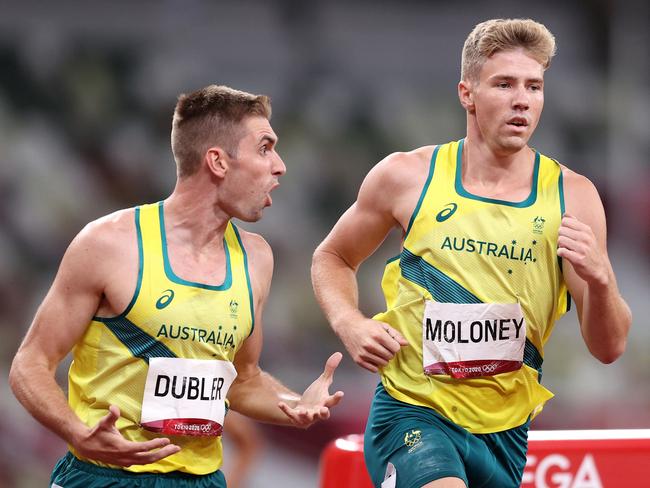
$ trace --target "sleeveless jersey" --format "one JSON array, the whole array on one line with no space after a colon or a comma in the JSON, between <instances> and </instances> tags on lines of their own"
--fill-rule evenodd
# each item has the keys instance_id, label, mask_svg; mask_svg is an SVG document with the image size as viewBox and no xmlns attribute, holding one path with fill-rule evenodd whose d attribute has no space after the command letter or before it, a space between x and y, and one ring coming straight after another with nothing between
<instances>
[{"instance_id":1,"label":"sleeveless jersey","mask_svg":"<svg viewBox=\"0 0 650 488\"><path fill-rule=\"evenodd\" d=\"M253 298L246 254L236 226L232 222L228 223L223 242L226 261L225 280L218 286L186 281L175 274L169 260L165 231L163 202L135 208L139 267L136 290L128 308L120 315L113 318L94 317L81 340L75 347L69 374L69 404L81 420L89 426L94 426L107 412L110 404L116 404L122 413L116 425L127 440L144 441L161 436L140 427L141 407L149 360L153 358L187 358L191 359L233 361L235 354L252 331L254 324ZM172 442L182 447L180 452L152 464L127 466L128 471L161 473L178 471L201 475L216 471L222 463L221 437L172 436Z\"/></svg>"},{"instance_id":2,"label":"sleeveless jersey","mask_svg":"<svg viewBox=\"0 0 650 488\"><path fill-rule=\"evenodd\" d=\"M561 262L556 253L558 230L564 209L561 167L554 161L536 152L531 192L522 202L511 202L475 196L462 187L462 153L464 140L435 147L432 157L427 181L406 230L401 254L387 263L382 282L388 311L373 317L396 328L410 342L381 371L381 380L388 393L396 399L410 404L429 407L473 433L491 433L517 427L536 415L553 395L540 384L544 345L550 336L555 321L570 308L570 300L561 271ZM444 374L423 374L423 318L426 300L453 304L519 303L526 322L526 333L522 368L494 375L458 379Z\"/></svg>"}]
</instances>

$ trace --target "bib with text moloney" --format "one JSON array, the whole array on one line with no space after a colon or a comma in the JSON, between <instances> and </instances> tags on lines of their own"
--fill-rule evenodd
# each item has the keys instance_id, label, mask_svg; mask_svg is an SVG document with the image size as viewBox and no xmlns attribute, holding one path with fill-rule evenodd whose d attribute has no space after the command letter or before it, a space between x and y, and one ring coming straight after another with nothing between
<instances>
[{"instance_id":1,"label":"bib with text moloney","mask_svg":"<svg viewBox=\"0 0 650 488\"><path fill-rule=\"evenodd\" d=\"M522 366L526 335L526 323L519 303L508 304L496 303L464 304L444 303L427 300L423 320L423 364L425 375L447 375L458 379L493 375L518 370Z\"/></svg>"},{"instance_id":2,"label":"bib with text moloney","mask_svg":"<svg viewBox=\"0 0 650 488\"><path fill-rule=\"evenodd\" d=\"M237 374L234 366L230 361L216 360L203 360L176 358L150 358L142 405L141 426L148 430L168 435L203 436L219 436L222 432L225 413L225 403L226 395Z\"/></svg>"}]
</instances>

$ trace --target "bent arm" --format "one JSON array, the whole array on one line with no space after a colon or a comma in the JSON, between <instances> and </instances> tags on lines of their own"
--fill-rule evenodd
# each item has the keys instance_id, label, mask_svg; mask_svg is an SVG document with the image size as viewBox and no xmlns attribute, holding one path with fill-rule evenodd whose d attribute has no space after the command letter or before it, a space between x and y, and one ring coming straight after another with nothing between
<instances>
[{"instance_id":1,"label":"bent arm","mask_svg":"<svg viewBox=\"0 0 650 488\"><path fill-rule=\"evenodd\" d=\"M316 249L313 256L311 272L313 286L316 297L334 331L340 336L345 330L346 324L353 320L364 319L358 305L359 298L357 274L360 264L378 248L395 224L392 218L374 208L368 198L364 198L360 195L359 199L344 213L326 238Z\"/></svg>"},{"instance_id":2,"label":"bent arm","mask_svg":"<svg viewBox=\"0 0 650 488\"><path fill-rule=\"evenodd\" d=\"M52 286L38 310L25 338L18 350L12 364L9 378L11 387L16 397L35 419L73 446L78 444L88 430L71 409L63 392L55 380L55 373L58 365L83 334L99 303L101 291L92 271L93 267L89 256L90 252L87 247L87 240L82 236L78 236L67 250Z\"/></svg>"},{"instance_id":3,"label":"bent arm","mask_svg":"<svg viewBox=\"0 0 650 488\"><path fill-rule=\"evenodd\" d=\"M261 369L258 363L262 347L262 329L257 312L255 329L252 334L237 353L234 361L237 372L237 376L228 393L228 398L232 409L244 415L266 423L290 425L290 421L278 406L279 402L283 401L295 406L300 398L299 394L287 388L274 377Z\"/></svg>"},{"instance_id":4,"label":"bent arm","mask_svg":"<svg viewBox=\"0 0 650 488\"><path fill-rule=\"evenodd\" d=\"M97 309L104 292L102 277L108 273L105 267L110 260L108 250L100 245L96 236L109 235L111 242L119 241L109 229L101 228L95 232L88 227L75 238L66 252L54 282L38 311L30 328L13 361L10 373L10 386L19 401L33 417L68 443L83 457L113 465L126 466L137 464L149 464L177 452L180 448L174 445L165 437L143 442L132 442L125 439L114 425L121 414L117 406L110 406L109 411L95 426L88 426L80 420L70 407L64 394L54 378L58 364L81 338Z\"/></svg>"},{"instance_id":5,"label":"bent arm","mask_svg":"<svg viewBox=\"0 0 650 488\"><path fill-rule=\"evenodd\" d=\"M375 251L394 227L401 227L403 231L419 194L412 189L422 187L418 179L419 174L424 181L428 158L416 153L398 153L390 156L373 168L364 181L360 189L357 200L343 215L326 238L315 251L312 263L312 281L316 297L329 323L357 364L372 372L387 364L402 346L408 345L405 339L394 329L388 325L366 318L358 308L358 286L356 274L361 263ZM402 178L407 173L409 178Z\"/></svg>"},{"instance_id":6,"label":"bent arm","mask_svg":"<svg viewBox=\"0 0 650 488\"><path fill-rule=\"evenodd\" d=\"M284 425L291 425L299 427L307 427L315 422L329 417L329 408L337 404L344 395L340 392L330 395L328 389L333 379L333 374L340 360L340 354L333 354L327 362L324 373L301 395L291 390L270 374L260 369L259 362L263 341L262 315L269 291L272 276L273 260L270 248L261 237L246 233L245 243L251 259L250 265L255 301L255 328L236 354L234 362L237 372L237 376L228 393L228 398L232 409L245 415L263 422Z\"/></svg>"},{"instance_id":7,"label":"bent arm","mask_svg":"<svg viewBox=\"0 0 650 488\"><path fill-rule=\"evenodd\" d=\"M624 353L632 318L631 311L619 292L615 275L608 256L606 242L606 221L603 206L597 191L591 182L585 178L570 171L565 171L567 212L564 216L559 230L558 247L558 254L563 260L563 270L568 289L575 301L583 338L591 354L604 363L611 363Z\"/></svg>"}]
</instances>

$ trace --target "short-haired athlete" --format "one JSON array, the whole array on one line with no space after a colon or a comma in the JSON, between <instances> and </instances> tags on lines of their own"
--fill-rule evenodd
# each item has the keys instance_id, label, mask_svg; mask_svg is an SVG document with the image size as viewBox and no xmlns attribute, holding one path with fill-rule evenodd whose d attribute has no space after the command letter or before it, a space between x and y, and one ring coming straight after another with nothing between
<instances>
[{"instance_id":1,"label":"short-haired athlete","mask_svg":"<svg viewBox=\"0 0 650 488\"><path fill-rule=\"evenodd\" d=\"M494 19L478 24L465 40L458 94L467 118L467 135L461 140L390 155L368 172L356 199L314 254L312 274L315 291L328 320L357 364L381 375L369 415L364 446L367 466L375 486L404 488L519 487L525 463L528 425L552 394L540 384L544 346L557 319L569 309L571 294L578 311L582 335L591 353L602 362L611 363L624 352L632 314L620 295L607 253L604 207L592 182L527 146L541 115L544 99L544 73L555 51L554 38L545 26L531 20ZM358 310L356 269L376 249L394 226L403 234L401 253L387 263L382 283L388 310L369 320Z\"/></svg>"},{"instance_id":2,"label":"short-haired athlete","mask_svg":"<svg viewBox=\"0 0 650 488\"><path fill-rule=\"evenodd\" d=\"M214 85L180 97L174 112L171 143L178 170L175 191L165 201L122 210L88 224L74 239L65 254L56 277L14 359L9 380L18 399L34 417L69 443L70 452L56 464L51 480L53 487L225 487L220 434L228 407L262 421L304 427L329 416L329 409L338 403L344 393L329 394L328 389L342 354L336 352L327 361L324 373L301 395L295 394L259 368L258 361L262 346L262 312L271 284L273 261L271 249L261 236L238 229L231 218L254 223L272 202L270 194L287 168L276 151L277 137L269 122L271 111L269 98ZM73 361L69 371L68 402L53 376L58 364L72 349Z\"/></svg>"}]
</instances>

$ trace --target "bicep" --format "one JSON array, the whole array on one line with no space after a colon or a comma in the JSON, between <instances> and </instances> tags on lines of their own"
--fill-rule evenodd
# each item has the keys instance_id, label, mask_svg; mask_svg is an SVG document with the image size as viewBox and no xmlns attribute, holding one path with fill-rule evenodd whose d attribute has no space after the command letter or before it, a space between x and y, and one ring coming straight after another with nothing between
<instances>
[{"instance_id":1,"label":"bicep","mask_svg":"<svg viewBox=\"0 0 650 488\"><path fill-rule=\"evenodd\" d=\"M263 341L262 314L263 302L255 309L255 319L253 331L244 341L241 347L236 353L233 361L237 375L228 393L228 397L233 410L238 411L243 408L243 402L255 394L254 388L256 383L255 379L260 379L262 371L259 365L259 359L261 354Z\"/></svg>"},{"instance_id":2,"label":"bicep","mask_svg":"<svg viewBox=\"0 0 650 488\"><path fill-rule=\"evenodd\" d=\"M90 261L87 250L81 242L74 242L66 252L54 281L51 287L36 313L34 319L18 352L33 361L43 361L48 368L55 368L84 333L98 306L102 292L98 282L95 267Z\"/></svg>"},{"instance_id":3,"label":"bicep","mask_svg":"<svg viewBox=\"0 0 650 488\"><path fill-rule=\"evenodd\" d=\"M261 237L246 233L244 243L250 258L249 271L252 282L253 301L254 305L253 329L251 333L245 340L237 352L233 361L238 374L237 381L242 382L260 373L259 362L263 341L263 313L270 290L273 271L273 255L270 247Z\"/></svg>"},{"instance_id":4,"label":"bicep","mask_svg":"<svg viewBox=\"0 0 650 488\"><path fill-rule=\"evenodd\" d=\"M335 254L354 270L378 248L392 229L398 225L390 210L382 199L387 198L379 185L366 181L361 187L357 201L344 213L320 246L317 251Z\"/></svg>"},{"instance_id":5,"label":"bicep","mask_svg":"<svg viewBox=\"0 0 650 488\"><path fill-rule=\"evenodd\" d=\"M566 213L571 215L590 228L598 250L607 256L606 219L604 208L596 187L587 178L573 173L567 180L565 195L566 201ZM575 300L578 313L581 315L583 296L587 284L576 272L571 264L567 259L563 259L563 273L569 292Z\"/></svg>"}]
</instances>

